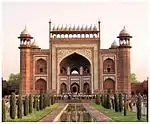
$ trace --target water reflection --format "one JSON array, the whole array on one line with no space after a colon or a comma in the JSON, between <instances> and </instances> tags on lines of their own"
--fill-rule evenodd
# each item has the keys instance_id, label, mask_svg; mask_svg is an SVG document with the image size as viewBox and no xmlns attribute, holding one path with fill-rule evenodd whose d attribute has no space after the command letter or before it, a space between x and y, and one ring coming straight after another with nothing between
<instances>
[{"instance_id":1,"label":"water reflection","mask_svg":"<svg viewBox=\"0 0 150 124\"><path fill-rule=\"evenodd\" d=\"M61 116L59 120L61 121L59 122L95 122L96 120L87 112L89 111L85 111L87 110L83 107L84 106L80 104L80 105L73 104L75 105L69 104L68 106Z\"/></svg>"}]
</instances>

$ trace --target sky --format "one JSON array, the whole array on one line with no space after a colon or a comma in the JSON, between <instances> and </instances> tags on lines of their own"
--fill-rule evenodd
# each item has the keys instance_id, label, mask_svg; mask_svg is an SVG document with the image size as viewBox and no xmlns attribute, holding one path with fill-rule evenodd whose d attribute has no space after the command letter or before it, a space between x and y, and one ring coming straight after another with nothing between
<instances>
[{"instance_id":1,"label":"sky","mask_svg":"<svg viewBox=\"0 0 150 124\"><path fill-rule=\"evenodd\" d=\"M148 73L148 14L148 10L147 12L148 7L146 2L122 2L118 0L110 2L69 2L29 2L2 2L2 34L3 38L2 49L2 73L3 79L8 79L10 73L20 73L20 52L18 48L20 43L18 37L26 25L28 30L35 39L35 40L42 49L48 49L49 44L48 39L48 34L49 27L48 23L51 18L53 26L55 24L74 24L79 25L85 24L92 25L90 24L96 25L100 19L101 23L101 48L106 49L110 47L111 44L115 39L118 43L117 35L118 37L119 33L123 28L125 26L128 31L133 37L131 40L132 49L131 47L131 72L134 72L136 75L138 80L141 81L147 79Z\"/></svg>"}]
</instances>

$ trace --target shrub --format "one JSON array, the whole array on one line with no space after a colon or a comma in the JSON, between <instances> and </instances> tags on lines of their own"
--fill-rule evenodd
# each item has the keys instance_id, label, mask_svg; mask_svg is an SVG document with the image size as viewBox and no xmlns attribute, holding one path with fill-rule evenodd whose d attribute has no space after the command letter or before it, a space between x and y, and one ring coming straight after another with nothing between
<instances>
[{"instance_id":1,"label":"shrub","mask_svg":"<svg viewBox=\"0 0 150 124\"><path fill-rule=\"evenodd\" d=\"M47 104L47 94L44 94L43 97L43 108L46 108Z\"/></svg>"},{"instance_id":2,"label":"shrub","mask_svg":"<svg viewBox=\"0 0 150 124\"><path fill-rule=\"evenodd\" d=\"M115 107L114 98L111 99L112 106L113 110Z\"/></svg>"},{"instance_id":3,"label":"shrub","mask_svg":"<svg viewBox=\"0 0 150 124\"><path fill-rule=\"evenodd\" d=\"M18 102L18 112L17 110L18 113L17 114L18 118L22 118L22 97L23 96L19 95Z\"/></svg>"},{"instance_id":4,"label":"shrub","mask_svg":"<svg viewBox=\"0 0 150 124\"><path fill-rule=\"evenodd\" d=\"M36 107L36 95L34 95L33 106L34 110Z\"/></svg>"},{"instance_id":5,"label":"shrub","mask_svg":"<svg viewBox=\"0 0 150 124\"><path fill-rule=\"evenodd\" d=\"M136 106L137 108L137 119L140 120L141 118L141 101L142 99L140 94L138 94Z\"/></svg>"},{"instance_id":6,"label":"shrub","mask_svg":"<svg viewBox=\"0 0 150 124\"><path fill-rule=\"evenodd\" d=\"M5 122L6 118L6 110L5 101L6 100L2 99L2 122Z\"/></svg>"},{"instance_id":7,"label":"shrub","mask_svg":"<svg viewBox=\"0 0 150 124\"><path fill-rule=\"evenodd\" d=\"M54 99L52 94L51 99L51 105L55 104L54 103Z\"/></svg>"},{"instance_id":8,"label":"shrub","mask_svg":"<svg viewBox=\"0 0 150 124\"><path fill-rule=\"evenodd\" d=\"M30 94L29 97L29 113L32 113L33 103L32 98L32 94Z\"/></svg>"},{"instance_id":9,"label":"shrub","mask_svg":"<svg viewBox=\"0 0 150 124\"><path fill-rule=\"evenodd\" d=\"M29 102L27 94L25 97L24 106L24 115L27 116L29 112Z\"/></svg>"},{"instance_id":10,"label":"shrub","mask_svg":"<svg viewBox=\"0 0 150 124\"><path fill-rule=\"evenodd\" d=\"M36 97L36 110L39 111L40 103L39 105L40 100L39 102L39 97Z\"/></svg>"},{"instance_id":11,"label":"shrub","mask_svg":"<svg viewBox=\"0 0 150 124\"><path fill-rule=\"evenodd\" d=\"M104 94L102 94L101 98L102 96L102 100L101 104L104 108Z\"/></svg>"},{"instance_id":12,"label":"shrub","mask_svg":"<svg viewBox=\"0 0 150 124\"><path fill-rule=\"evenodd\" d=\"M16 100L15 93L12 93L10 99L10 117L11 119L15 119L16 113Z\"/></svg>"},{"instance_id":13,"label":"shrub","mask_svg":"<svg viewBox=\"0 0 150 124\"><path fill-rule=\"evenodd\" d=\"M115 112L118 112L118 99L117 94L114 94L114 99L115 107L114 105L115 108Z\"/></svg>"},{"instance_id":14,"label":"shrub","mask_svg":"<svg viewBox=\"0 0 150 124\"><path fill-rule=\"evenodd\" d=\"M127 114L127 101L126 94L124 94L124 116L128 115Z\"/></svg>"},{"instance_id":15,"label":"shrub","mask_svg":"<svg viewBox=\"0 0 150 124\"><path fill-rule=\"evenodd\" d=\"M105 93L104 98L104 108L107 108L107 97Z\"/></svg>"},{"instance_id":16,"label":"shrub","mask_svg":"<svg viewBox=\"0 0 150 124\"><path fill-rule=\"evenodd\" d=\"M50 105L50 97L49 93L47 97L48 105L49 107Z\"/></svg>"},{"instance_id":17,"label":"shrub","mask_svg":"<svg viewBox=\"0 0 150 124\"><path fill-rule=\"evenodd\" d=\"M100 105L100 96L98 95L96 95L95 103L98 105Z\"/></svg>"},{"instance_id":18,"label":"shrub","mask_svg":"<svg viewBox=\"0 0 150 124\"><path fill-rule=\"evenodd\" d=\"M121 113L123 108L122 99L122 94L120 92L119 97L119 110Z\"/></svg>"},{"instance_id":19,"label":"shrub","mask_svg":"<svg viewBox=\"0 0 150 124\"><path fill-rule=\"evenodd\" d=\"M43 93L40 93L40 110L44 109L43 108Z\"/></svg>"},{"instance_id":20,"label":"shrub","mask_svg":"<svg viewBox=\"0 0 150 124\"><path fill-rule=\"evenodd\" d=\"M110 99L110 95L108 93L107 96L107 109L110 109L111 107Z\"/></svg>"}]
</instances>

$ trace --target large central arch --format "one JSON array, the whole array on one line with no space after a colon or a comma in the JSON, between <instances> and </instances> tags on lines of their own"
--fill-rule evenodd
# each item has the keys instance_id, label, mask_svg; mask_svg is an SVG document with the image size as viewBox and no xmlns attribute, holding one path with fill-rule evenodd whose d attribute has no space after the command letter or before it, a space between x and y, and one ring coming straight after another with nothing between
<instances>
[{"instance_id":1,"label":"large central arch","mask_svg":"<svg viewBox=\"0 0 150 124\"><path fill-rule=\"evenodd\" d=\"M84 82L82 81L85 77L86 76L90 77L89 80L90 85L92 86L92 82L91 77L92 72L91 65L88 59L81 55L75 52L72 54L71 54L63 59L59 64L57 73L59 77L58 76L60 83L59 81L59 86L62 83L61 80L62 77L68 77L67 81L66 81L68 92L70 91L71 92L78 91L76 92L83 91L83 84ZM77 84L78 85L75 85L79 87L75 87L75 86L71 87L72 83L72 79L76 80ZM61 86L57 87L57 88L61 88L59 87ZM60 89L56 89L59 90L60 92ZM90 90L92 90L91 88Z\"/></svg>"}]
</instances>

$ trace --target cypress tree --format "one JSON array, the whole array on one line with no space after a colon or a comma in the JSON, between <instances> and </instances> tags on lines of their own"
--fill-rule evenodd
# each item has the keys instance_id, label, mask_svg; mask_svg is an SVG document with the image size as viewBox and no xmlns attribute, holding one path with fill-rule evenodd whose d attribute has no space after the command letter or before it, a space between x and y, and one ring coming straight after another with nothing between
<instances>
[{"instance_id":1,"label":"cypress tree","mask_svg":"<svg viewBox=\"0 0 150 124\"><path fill-rule=\"evenodd\" d=\"M123 94L119 93L119 110L121 113L123 108L122 99L122 95Z\"/></svg>"},{"instance_id":2,"label":"cypress tree","mask_svg":"<svg viewBox=\"0 0 150 124\"><path fill-rule=\"evenodd\" d=\"M47 104L47 95L45 93L43 96L43 108L46 108Z\"/></svg>"},{"instance_id":3,"label":"cypress tree","mask_svg":"<svg viewBox=\"0 0 150 124\"><path fill-rule=\"evenodd\" d=\"M43 108L43 93L40 93L40 110L44 109Z\"/></svg>"},{"instance_id":4,"label":"cypress tree","mask_svg":"<svg viewBox=\"0 0 150 124\"><path fill-rule=\"evenodd\" d=\"M102 103L101 103L104 108L104 94L102 94Z\"/></svg>"},{"instance_id":5,"label":"cypress tree","mask_svg":"<svg viewBox=\"0 0 150 124\"><path fill-rule=\"evenodd\" d=\"M29 113L32 113L33 103L32 98L32 94L30 94L29 97Z\"/></svg>"},{"instance_id":6,"label":"cypress tree","mask_svg":"<svg viewBox=\"0 0 150 124\"><path fill-rule=\"evenodd\" d=\"M40 100L39 102L39 98L40 97L36 96L36 110L39 111L40 103L39 105Z\"/></svg>"},{"instance_id":7,"label":"cypress tree","mask_svg":"<svg viewBox=\"0 0 150 124\"><path fill-rule=\"evenodd\" d=\"M2 99L2 122L5 122L6 118L6 110L5 101L6 100Z\"/></svg>"},{"instance_id":8,"label":"cypress tree","mask_svg":"<svg viewBox=\"0 0 150 124\"><path fill-rule=\"evenodd\" d=\"M29 112L29 102L27 94L25 97L24 106L24 116L27 116Z\"/></svg>"},{"instance_id":9,"label":"cypress tree","mask_svg":"<svg viewBox=\"0 0 150 124\"><path fill-rule=\"evenodd\" d=\"M141 112L141 107L142 109L141 105L141 101L142 99L140 94L139 92L137 99L137 104L136 102L137 110L137 119L140 120L141 118L142 113Z\"/></svg>"},{"instance_id":10,"label":"cypress tree","mask_svg":"<svg viewBox=\"0 0 150 124\"><path fill-rule=\"evenodd\" d=\"M118 112L118 98L116 92L114 95L114 99L115 107L114 105L115 108L115 112Z\"/></svg>"},{"instance_id":11,"label":"cypress tree","mask_svg":"<svg viewBox=\"0 0 150 124\"><path fill-rule=\"evenodd\" d=\"M23 96L19 95L18 102L18 109L17 114L18 118L22 118L22 97Z\"/></svg>"},{"instance_id":12,"label":"cypress tree","mask_svg":"<svg viewBox=\"0 0 150 124\"><path fill-rule=\"evenodd\" d=\"M96 96L95 103L98 105L100 105L100 96L97 94Z\"/></svg>"},{"instance_id":13,"label":"cypress tree","mask_svg":"<svg viewBox=\"0 0 150 124\"><path fill-rule=\"evenodd\" d=\"M53 94L51 97L51 105L55 104L54 103Z\"/></svg>"},{"instance_id":14,"label":"cypress tree","mask_svg":"<svg viewBox=\"0 0 150 124\"><path fill-rule=\"evenodd\" d=\"M15 93L12 93L10 99L10 117L11 119L15 119L16 113L16 98Z\"/></svg>"},{"instance_id":15,"label":"cypress tree","mask_svg":"<svg viewBox=\"0 0 150 124\"><path fill-rule=\"evenodd\" d=\"M110 95L108 93L107 96L107 109L110 109L111 107L110 99Z\"/></svg>"},{"instance_id":16,"label":"cypress tree","mask_svg":"<svg viewBox=\"0 0 150 124\"><path fill-rule=\"evenodd\" d=\"M47 106L50 106L50 95L48 93L47 98L47 104L48 102Z\"/></svg>"},{"instance_id":17,"label":"cypress tree","mask_svg":"<svg viewBox=\"0 0 150 124\"><path fill-rule=\"evenodd\" d=\"M36 106L36 95L34 95L33 107L35 110Z\"/></svg>"},{"instance_id":18,"label":"cypress tree","mask_svg":"<svg viewBox=\"0 0 150 124\"><path fill-rule=\"evenodd\" d=\"M128 115L127 114L127 101L126 94L124 94L124 116Z\"/></svg>"},{"instance_id":19,"label":"cypress tree","mask_svg":"<svg viewBox=\"0 0 150 124\"><path fill-rule=\"evenodd\" d=\"M115 105L114 100L114 98L111 99L112 105L113 110L115 107L114 103Z\"/></svg>"},{"instance_id":20,"label":"cypress tree","mask_svg":"<svg viewBox=\"0 0 150 124\"><path fill-rule=\"evenodd\" d=\"M107 95L105 93L104 98L104 108L107 108Z\"/></svg>"}]
</instances>

